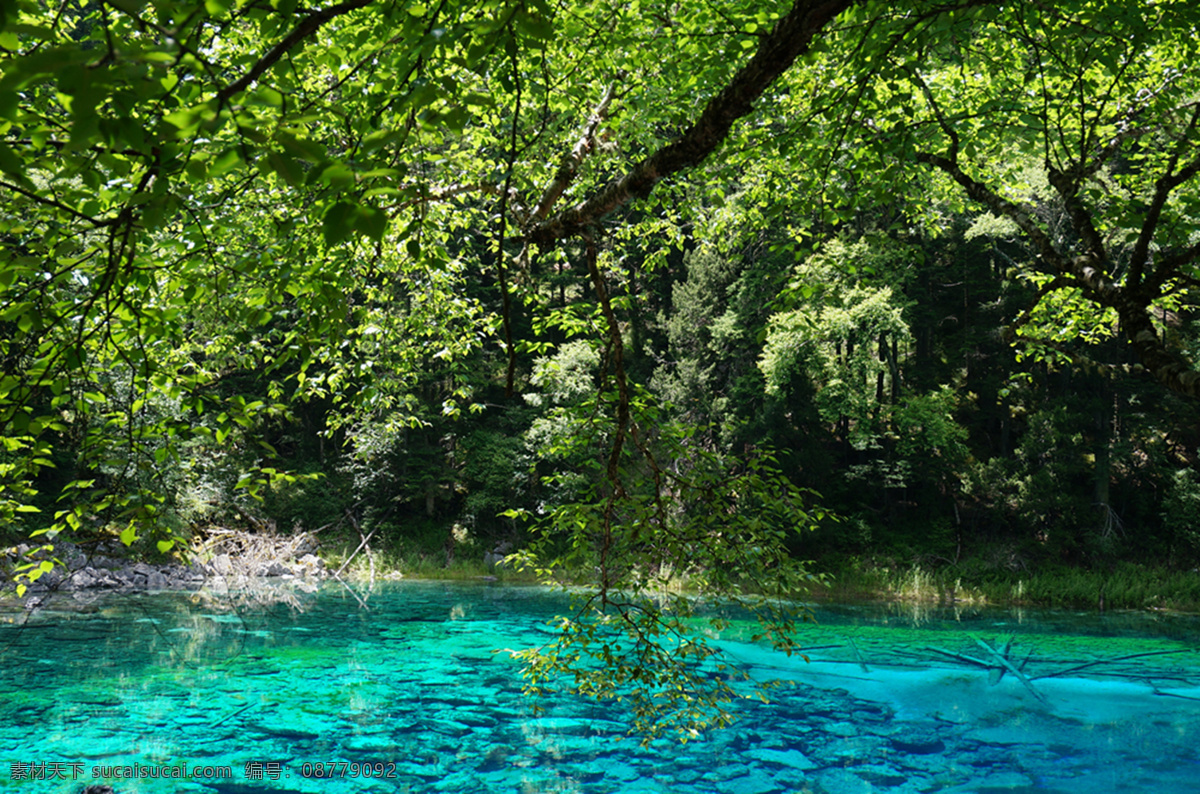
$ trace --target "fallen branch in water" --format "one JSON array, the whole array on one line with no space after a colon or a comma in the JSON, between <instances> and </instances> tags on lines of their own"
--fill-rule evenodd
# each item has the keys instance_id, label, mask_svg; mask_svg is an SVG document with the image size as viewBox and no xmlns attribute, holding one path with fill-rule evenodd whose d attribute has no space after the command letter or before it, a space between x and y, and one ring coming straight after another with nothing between
<instances>
[{"instance_id":1,"label":"fallen branch in water","mask_svg":"<svg viewBox=\"0 0 1200 794\"><path fill-rule=\"evenodd\" d=\"M1138 658L1183 653L1187 649L1170 650L1145 652L1127 655L1110 659L1101 659L1084 663L1058 671L1034 677L1036 678L1048 678L1061 676L1076 672L1100 665L1109 665Z\"/></svg>"},{"instance_id":2,"label":"fallen branch in water","mask_svg":"<svg viewBox=\"0 0 1200 794\"><path fill-rule=\"evenodd\" d=\"M869 673L870 671L857 645L852 638L849 641L849 645L851 649L855 660L858 664L863 672Z\"/></svg>"},{"instance_id":3,"label":"fallen branch in water","mask_svg":"<svg viewBox=\"0 0 1200 794\"><path fill-rule=\"evenodd\" d=\"M250 709L256 704L250 703L232 712L211 725L210 727L214 728L243 713Z\"/></svg>"},{"instance_id":4,"label":"fallen branch in water","mask_svg":"<svg viewBox=\"0 0 1200 794\"><path fill-rule=\"evenodd\" d=\"M1033 686L1030 680L1024 673L1011 663L1009 659L980 638L973 635L969 635L979 645L986 650L1011 673L1018 678L1025 687L1044 705L1049 708L1050 704L1046 697ZM1005 644L1006 652L1011 644Z\"/></svg>"},{"instance_id":5,"label":"fallen branch in water","mask_svg":"<svg viewBox=\"0 0 1200 794\"><path fill-rule=\"evenodd\" d=\"M1200 702L1200 697L1193 697L1193 696L1163 691L1157 687L1153 687L1153 694L1168 697Z\"/></svg>"},{"instance_id":6,"label":"fallen branch in water","mask_svg":"<svg viewBox=\"0 0 1200 794\"><path fill-rule=\"evenodd\" d=\"M369 606L367 604L346 581L341 578L337 573L331 572L331 576L345 588L355 599L362 608L369 610Z\"/></svg>"},{"instance_id":7,"label":"fallen branch in water","mask_svg":"<svg viewBox=\"0 0 1200 794\"><path fill-rule=\"evenodd\" d=\"M359 546L354 551L343 563L333 575L335 579L342 573L353 560L359 552L366 548L369 562L371 566L370 575L370 579L373 584L374 580L374 564L369 547L369 541L378 529L378 526L364 537L357 523L353 521L353 517L349 516L361 539Z\"/></svg>"},{"instance_id":8,"label":"fallen branch in water","mask_svg":"<svg viewBox=\"0 0 1200 794\"><path fill-rule=\"evenodd\" d=\"M933 652L941 654L987 669L992 669L993 665L983 660L963 654L950 651L930 646L927 646L923 649Z\"/></svg>"}]
</instances>

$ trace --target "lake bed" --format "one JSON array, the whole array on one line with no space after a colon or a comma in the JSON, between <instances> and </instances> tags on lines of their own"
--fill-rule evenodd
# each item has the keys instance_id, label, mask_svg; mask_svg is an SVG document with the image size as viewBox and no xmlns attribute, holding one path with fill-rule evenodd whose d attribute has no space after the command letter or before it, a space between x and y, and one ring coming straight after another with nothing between
<instances>
[{"instance_id":1,"label":"lake bed","mask_svg":"<svg viewBox=\"0 0 1200 794\"><path fill-rule=\"evenodd\" d=\"M72 792L101 781L119 792L221 793L454 791L601 792L842 793L1200 791L1200 618L1178 615L1082 613L892 605L817 605L817 623L800 628L806 660L747 642L737 620L719 641L728 658L756 679L778 681L768 704L749 698L735 702L736 724L685 743L661 739L645 747L628 735L622 707L563 696L536 713L521 691L520 665L505 652L545 642L553 636L544 622L571 607L561 592L491 583L398 582L352 593L336 585L266 600L235 594L175 593L106 594L82 605L65 596L40 612L0 614L0 713L3 790Z\"/></svg>"}]
</instances>

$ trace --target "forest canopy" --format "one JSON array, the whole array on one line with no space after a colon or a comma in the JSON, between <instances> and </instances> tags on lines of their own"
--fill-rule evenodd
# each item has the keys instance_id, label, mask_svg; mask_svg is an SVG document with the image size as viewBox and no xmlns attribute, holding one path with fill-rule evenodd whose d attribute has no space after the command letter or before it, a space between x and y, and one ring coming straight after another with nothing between
<instances>
[{"instance_id":1,"label":"forest canopy","mask_svg":"<svg viewBox=\"0 0 1200 794\"><path fill-rule=\"evenodd\" d=\"M559 2L354 0L310 6L290 0L4 0L0 38L0 519L21 532L117 535L174 554L194 528L252 508L281 522L335 523L348 514L399 542L443 548L515 542L540 556L596 569L602 609L612 593L688 571L712 591L786 597L808 580L801 556L872 552L960 561L965 545L1000 567L1110 559L1129 547L1184 566L1200 554L1195 405L1200 389L1193 305L1199 252L1197 8L1184 0L1136 3L849 2ZM764 597L754 603L787 649L786 618ZM567 628L587 641L595 623Z\"/></svg>"}]
</instances>

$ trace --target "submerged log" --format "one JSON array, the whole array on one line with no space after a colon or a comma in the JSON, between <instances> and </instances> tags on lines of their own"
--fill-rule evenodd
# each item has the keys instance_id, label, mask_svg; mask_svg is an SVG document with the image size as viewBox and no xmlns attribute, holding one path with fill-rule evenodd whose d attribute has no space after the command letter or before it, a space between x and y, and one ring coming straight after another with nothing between
<instances>
[{"instance_id":1,"label":"submerged log","mask_svg":"<svg viewBox=\"0 0 1200 794\"><path fill-rule=\"evenodd\" d=\"M1019 679L1026 689L1032 693L1039 702L1049 708L1050 704L1046 697L1034 687L1029 678L1004 655L980 638L973 635L969 635L983 648L1006 669ZM1006 652L1010 647L1010 643L1004 646Z\"/></svg>"},{"instance_id":2,"label":"submerged log","mask_svg":"<svg viewBox=\"0 0 1200 794\"><path fill-rule=\"evenodd\" d=\"M869 673L870 671L857 645L851 637L848 642L855 660L858 664L863 672Z\"/></svg>"}]
</instances>

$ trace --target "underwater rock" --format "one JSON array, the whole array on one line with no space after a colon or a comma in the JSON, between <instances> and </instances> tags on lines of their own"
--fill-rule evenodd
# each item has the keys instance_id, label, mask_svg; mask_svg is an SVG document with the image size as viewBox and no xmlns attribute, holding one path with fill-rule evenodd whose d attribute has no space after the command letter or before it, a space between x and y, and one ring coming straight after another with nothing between
<instances>
[{"instance_id":1,"label":"underwater rock","mask_svg":"<svg viewBox=\"0 0 1200 794\"><path fill-rule=\"evenodd\" d=\"M750 773L751 767L744 763L726 763L712 770L710 774L711 778L720 781L727 781L743 777Z\"/></svg>"},{"instance_id":2,"label":"underwater rock","mask_svg":"<svg viewBox=\"0 0 1200 794\"><path fill-rule=\"evenodd\" d=\"M481 728L486 729L494 728L499 722L496 718L491 716L463 709L459 711L454 712L454 720L457 722L475 729Z\"/></svg>"},{"instance_id":3,"label":"underwater rock","mask_svg":"<svg viewBox=\"0 0 1200 794\"><path fill-rule=\"evenodd\" d=\"M945 743L935 732L912 732L901 735L892 736L888 740L893 748L899 751L913 754L924 755L942 752L945 748Z\"/></svg>"},{"instance_id":4,"label":"underwater rock","mask_svg":"<svg viewBox=\"0 0 1200 794\"><path fill-rule=\"evenodd\" d=\"M975 728L967 732L965 736L967 739L974 740L986 745L1010 746L1031 743L1027 728L1023 726L1001 726Z\"/></svg>"},{"instance_id":5,"label":"underwater rock","mask_svg":"<svg viewBox=\"0 0 1200 794\"><path fill-rule=\"evenodd\" d=\"M350 737L343 741L341 745L344 751L363 754L380 753L393 754L396 750L397 744L389 735L374 734L376 735L362 735Z\"/></svg>"},{"instance_id":6,"label":"underwater rock","mask_svg":"<svg viewBox=\"0 0 1200 794\"><path fill-rule=\"evenodd\" d=\"M618 761L610 761L605 763L604 767L605 775L616 780L623 781L631 781L639 779L641 776L639 771L632 766L626 763Z\"/></svg>"},{"instance_id":7,"label":"underwater rock","mask_svg":"<svg viewBox=\"0 0 1200 794\"><path fill-rule=\"evenodd\" d=\"M562 734L586 736L594 732L592 722L585 718L559 717L539 717L525 720L524 724L526 729L532 733L543 733Z\"/></svg>"},{"instance_id":8,"label":"underwater rock","mask_svg":"<svg viewBox=\"0 0 1200 794\"><path fill-rule=\"evenodd\" d=\"M677 768L673 772L672 777L677 784L691 784L701 779L703 775L701 771L691 766Z\"/></svg>"},{"instance_id":9,"label":"underwater rock","mask_svg":"<svg viewBox=\"0 0 1200 794\"><path fill-rule=\"evenodd\" d=\"M814 769L818 766L803 753L797 749L779 750L766 748L748 750L743 754L747 757L769 765L800 770Z\"/></svg>"},{"instance_id":10,"label":"underwater rock","mask_svg":"<svg viewBox=\"0 0 1200 794\"><path fill-rule=\"evenodd\" d=\"M774 780L760 770L750 770L748 774L717 783L716 790L722 794L770 794L782 790L781 786Z\"/></svg>"},{"instance_id":11,"label":"underwater rock","mask_svg":"<svg viewBox=\"0 0 1200 794\"><path fill-rule=\"evenodd\" d=\"M1010 791L1019 792L1034 790L1034 780L1028 775L1017 772L1000 772L991 775L981 780L972 780L971 782L943 790L943 794L974 794L979 791L996 792ZM1102 789L1079 789L1080 791L1087 790L1104 790Z\"/></svg>"},{"instance_id":12,"label":"underwater rock","mask_svg":"<svg viewBox=\"0 0 1200 794\"><path fill-rule=\"evenodd\" d=\"M798 769L785 768L779 770L773 775L773 779L786 791L802 791L811 790L810 781L806 773Z\"/></svg>"},{"instance_id":13,"label":"underwater rock","mask_svg":"<svg viewBox=\"0 0 1200 794\"><path fill-rule=\"evenodd\" d=\"M449 765L452 759L433 759L423 763L416 761L396 761L396 770L399 775L419 779L426 783L438 782L445 777L449 770Z\"/></svg>"},{"instance_id":14,"label":"underwater rock","mask_svg":"<svg viewBox=\"0 0 1200 794\"><path fill-rule=\"evenodd\" d=\"M289 722L269 722L261 721L248 722L244 725L249 729L254 730L275 738L290 740L308 740L320 738L320 733L301 729Z\"/></svg>"},{"instance_id":15,"label":"underwater rock","mask_svg":"<svg viewBox=\"0 0 1200 794\"><path fill-rule=\"evenodd\" d=\"M819 789L832 794L873 794L876 790L875 786L850 771L843 769L830 769L819 773L816 778Z\"/></svg>"},{"instance_id":16,"label":"underwater rock","mask_svg":"<svg viewBox=\"0 0 1200 794\"><path fill-rule=\"evenodd\" d=\"M881 764L873 764L857 767L852 771L856 776L880 788L894 789L903 785L908 781L908 776L893 767Z\"/></svg>"},{"instance_id":17,"label":"underwater rock","mask_svg":"<svg viewBox=\"0 0 1200 794\"><path fill-rule=\"evenodd\" d=\"M830 735L847 738L859 735L862 731L860 727L848 722L834 722L825 726L824 732Z\"/></svg>"},{"instance_id":18,"label":"underwater rock","mask_svg":"<svg viewBox=\"0 0 1200 794\"><path fill-rule=\"evenodd\" d=\"M469 726L455 720L445 719L433 718L431 719L424 719L420 721L423 728L428 731L453 738L457 738L465 736L471 733L473 729Z\"/></svg>"}]
</instances>

